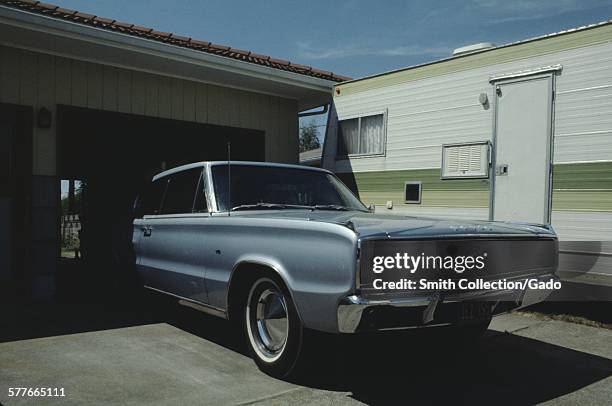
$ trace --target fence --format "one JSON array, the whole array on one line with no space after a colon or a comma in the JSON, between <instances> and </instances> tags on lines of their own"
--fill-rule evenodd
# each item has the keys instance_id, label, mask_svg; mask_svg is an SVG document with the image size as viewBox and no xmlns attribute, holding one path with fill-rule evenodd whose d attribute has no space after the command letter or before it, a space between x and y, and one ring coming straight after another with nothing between
<instances>
[{"instance_id":1,"label":"fence","mask_svg":"<svg viewBox=\"0 0 612 406\"><path fill-rule=\"evenodd\" d=\"M76 257L76 252L80 245L79 231L81 230L81 224L80 219L78 214L73 214L69 215L65 215L61 217L61 222L60 226L61 234L61 239L62 255L65 251L74 250Z\"/></svg>"}]
</instances>

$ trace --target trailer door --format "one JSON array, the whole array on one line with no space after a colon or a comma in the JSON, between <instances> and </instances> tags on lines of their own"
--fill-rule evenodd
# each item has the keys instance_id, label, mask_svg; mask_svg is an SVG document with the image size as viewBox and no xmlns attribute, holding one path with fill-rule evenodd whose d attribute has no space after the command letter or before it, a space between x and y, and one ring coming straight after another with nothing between
<instances>
[{"instance_id":1,"label":"trailer door","mask_svg":"<svg viewBox=\"0 0 612 406\"><path fill-rule=\"evenodd\" d=\"M551 196L552 128L553 112L553 97L554 75L551 73L543 75L510 78L492 82L496 89L493 163L493 177L490 210L490 217L495 220L528 222L550 224Z\"/></svg>"}]
</instances>

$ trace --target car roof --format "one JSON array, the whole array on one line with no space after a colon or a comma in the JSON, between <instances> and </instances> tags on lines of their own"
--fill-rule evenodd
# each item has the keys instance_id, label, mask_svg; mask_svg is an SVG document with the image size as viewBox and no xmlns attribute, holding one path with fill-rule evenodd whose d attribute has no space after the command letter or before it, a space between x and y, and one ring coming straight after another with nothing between
<instances>
[{"instance_id":1,"label":"car roof","mask_svg":"<svg viewBox=\"0 0 612 406\"><path fill-rule=\"evenodd\" d=\"M319 172L332 173L325 169L301 165L267 162L243 161L230 161L230 165L258 166L265 167L286 168L304 170ZM179 166L159 173L153 177L153 181L163 177L187 170L201 167L221 165L227 165L229 161L202 161Z\"/></svg>"}]
</instances>

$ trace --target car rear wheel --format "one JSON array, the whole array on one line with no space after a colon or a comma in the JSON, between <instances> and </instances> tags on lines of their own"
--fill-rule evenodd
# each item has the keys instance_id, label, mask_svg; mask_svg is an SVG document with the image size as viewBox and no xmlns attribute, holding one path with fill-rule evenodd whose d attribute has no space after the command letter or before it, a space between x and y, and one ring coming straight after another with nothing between
<instances>
[{"instance_id":1,"label":"car rear wheel","mask_svg":"<svg viewBox=\"0 0 612 406\"><path fill-rule=\"evenodd\" d=\"M249 292L245 307L244 324L248 347L252 357L260 369L273 376L286 377L291 373L297 362L301 351L303 333L303 329L293 302L289 293L285 286L275 278L261 277L254 282Z\"/></svg>"}]
</instances>

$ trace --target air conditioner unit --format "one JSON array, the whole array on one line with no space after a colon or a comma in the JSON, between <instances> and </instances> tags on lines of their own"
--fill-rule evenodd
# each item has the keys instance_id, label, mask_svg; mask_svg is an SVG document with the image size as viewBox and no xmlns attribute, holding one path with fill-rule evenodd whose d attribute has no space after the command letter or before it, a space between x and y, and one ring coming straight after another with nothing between
<instances>
[{"instance_id":1,"label":"air conditioner unit","mask_svg":"<svg viewBox=\"0 0 612 406\"><path fill-rule=\"evenodd\" d=\"M478 142L447 144L442 146L442 156L441 179L484 179L489 178L490 146L490 141L480 141Z\"/></svg>"}]
</instances>

